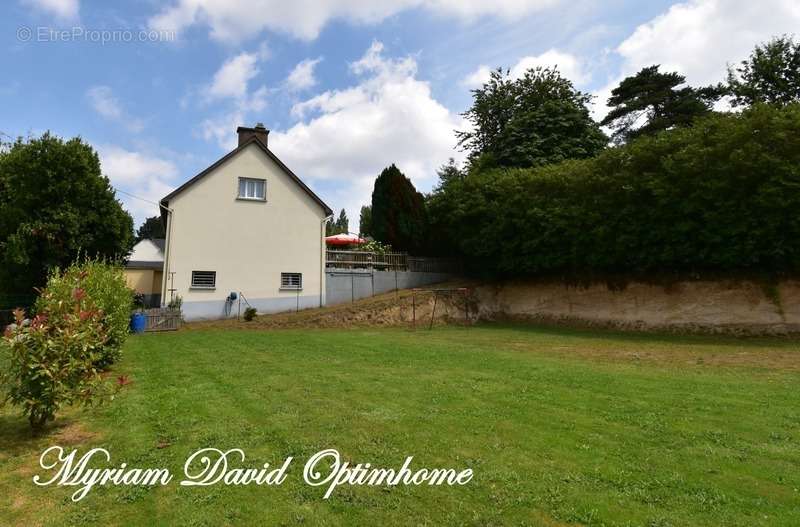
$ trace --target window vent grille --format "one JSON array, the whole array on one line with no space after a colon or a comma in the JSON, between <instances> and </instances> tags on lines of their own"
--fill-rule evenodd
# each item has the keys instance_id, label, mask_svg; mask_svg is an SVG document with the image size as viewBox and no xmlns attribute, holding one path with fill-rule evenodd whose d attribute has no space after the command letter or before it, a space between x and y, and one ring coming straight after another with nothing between
<instances>
[{"instance_id":1,"label":"window vent grille","mask_svg":"<svg viewBox=\"0 0 800 527\"><path fill-rule=\"evenodd\" d=\"M215 271L192 271L191 287L196 288L215 288L216 273Z\"/></svg>"},{"instance_id":2,"label":"window vent grille","mask_svg":"<svg viewBox=\"0 0 800 527\"><path fill-rule=\"evenodd\" d=\"M302 289L302 273L281 273L281 289L285 289L298 290Z\"/></svg>"}]
</instances>

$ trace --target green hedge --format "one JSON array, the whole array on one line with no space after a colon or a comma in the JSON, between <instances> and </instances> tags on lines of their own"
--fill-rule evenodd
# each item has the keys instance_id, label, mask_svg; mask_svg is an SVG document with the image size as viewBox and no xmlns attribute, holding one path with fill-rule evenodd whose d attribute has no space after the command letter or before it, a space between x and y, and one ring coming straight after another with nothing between
<instances>
[{"instance_id":1,"label":"green hedge","mask_svg":"<svg viewBox=\"0 0 800 527\"><path fill-rule=\"evenodd\" d=\"M455 243L474 270L502 275L622 273L626 274L655 273L751 272L794 273L800 270L800 106L794 105L782 109L759 105L739 114L716 115L700 120L691 128L672 130L605 151L593 159L561 163L536 169L498 170L473 174L449 183L430 198L430 211L439 232Z\"/></svg>"}]
</instances>

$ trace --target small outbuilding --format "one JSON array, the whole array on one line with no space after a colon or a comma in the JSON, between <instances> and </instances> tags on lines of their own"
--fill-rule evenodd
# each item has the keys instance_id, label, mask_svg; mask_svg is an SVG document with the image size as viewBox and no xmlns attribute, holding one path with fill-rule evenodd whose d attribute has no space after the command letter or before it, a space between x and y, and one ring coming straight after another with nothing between
<instances>
[{"instance_id":1,"label":"small outbuilding","mask_svg":"<svg viewBox=\"0 0 800 527\"><path fill-rule=\"evenodd\" d=\"M165 239L144 239L137 243L130 254L124 272L128 286L143 296L145 307L160 307L163 277L164 255Z\"/></svg>"}]
</instances>

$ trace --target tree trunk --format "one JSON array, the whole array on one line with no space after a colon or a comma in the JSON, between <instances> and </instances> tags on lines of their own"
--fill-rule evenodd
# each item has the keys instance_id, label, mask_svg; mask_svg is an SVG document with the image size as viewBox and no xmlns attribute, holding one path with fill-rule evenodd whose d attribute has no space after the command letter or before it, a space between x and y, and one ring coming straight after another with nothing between
<instances>
[{"instance_id":1,"label":"tree trunk","mask_svg":"<svg viewBox=\"0 0 800 527\"><path fill-rule=\"evenodd\" d=\"M46 423L52 417L45 414L38 415L33 413L29 415L29 421L33 436L40 435L43 430Z\"/></svg>"}]
</instances>

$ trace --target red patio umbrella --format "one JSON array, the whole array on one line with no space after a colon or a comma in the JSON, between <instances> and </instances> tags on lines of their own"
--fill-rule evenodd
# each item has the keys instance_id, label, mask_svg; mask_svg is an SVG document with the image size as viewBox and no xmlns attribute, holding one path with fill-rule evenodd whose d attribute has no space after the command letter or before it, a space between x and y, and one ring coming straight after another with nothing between
<instances>
[{"instance_id":1,"label":"red patio umbrella","mask_svg":"<svg viewBox=\"0 0 800 527\"><path fill-rule=\"evenodd\" d=\"M366 240L354 234L344 233L326 237L325 240L327 245L336 245L340 246L349 245L354 245L366 243Z\"/></svg>"}]
</instances>

